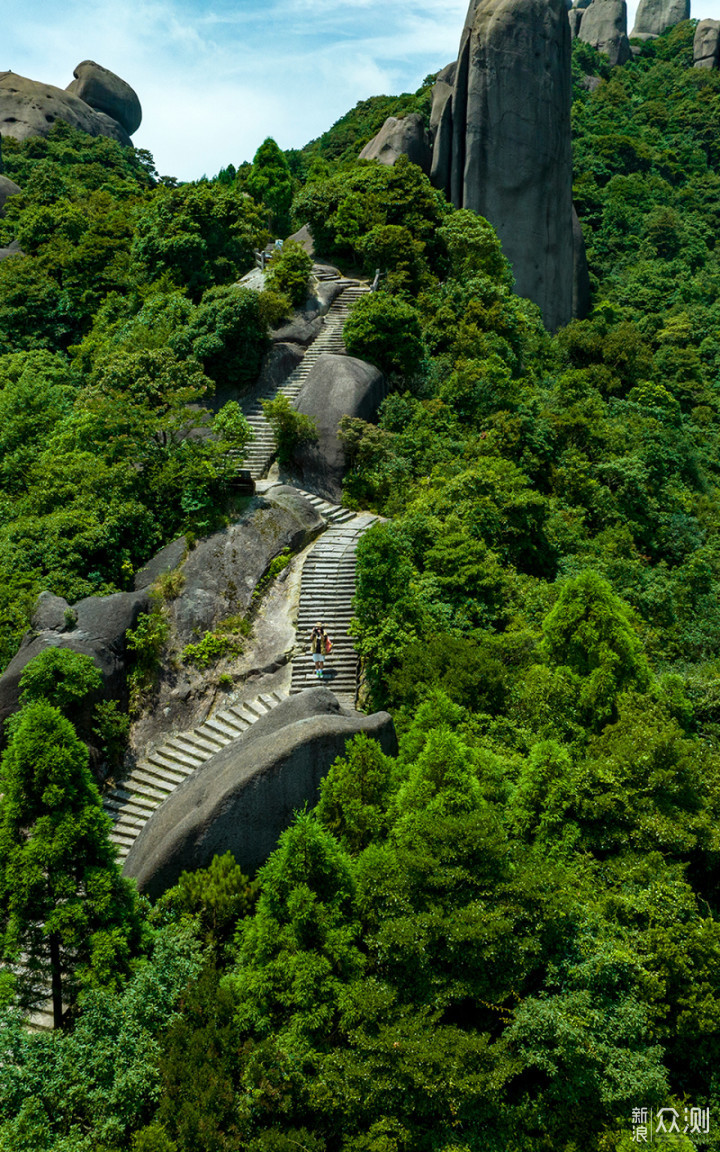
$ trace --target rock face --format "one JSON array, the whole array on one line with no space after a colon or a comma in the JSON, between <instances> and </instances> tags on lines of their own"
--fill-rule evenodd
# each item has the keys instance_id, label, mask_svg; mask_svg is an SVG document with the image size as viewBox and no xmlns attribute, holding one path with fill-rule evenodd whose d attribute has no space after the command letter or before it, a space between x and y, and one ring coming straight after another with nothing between
<instances>
[{"instance_id":1,"label":"rock face","mask_svg":"<svg viewBox=\"0 0 720 1152\"><path fill-rule=\"evenodd\" d=\"M138 97L131 87L117 75L92 61L86 59L75 68L73 74L75 78L68 86L66 90L79 98L92 108L118 122L129 136L139 129L142 118L141 106Z\"/></svg>"},{"instance_id":2,"label":"rock face","mask_svg":"<svg viewBox=\"0 0 720 1152\"><path fill-rule=\"evenodd\" d=\"M568 13L568 17L572 39L578 39L583 12L579 7L572 7Z\"/></svg>"},{"instance_id":3,"label":"rock face","mask_svg":"<svg viewBox=\"0 0 720 1152\"><path fill-rule=\"evenodd\" d=\"M441 87L432 113L436 127L432 175L436 186L444 190L456 206L474 210L490 221L514 270L517 292L539 304L546 325L553 330L571 320L573 267L570 112L571 96L570 51L571 37L565 0L472 0L464 27L451 97Z\"/></svg>"},{"instance_id":4,"label":"rock face","mask_svg":"<svg viewBox=\"0 0 720 1152\"><path fill-rule=\"evenodd\" d=\"M631 54L627 31L627 6L625 0L594 0L583 13L578 39L590 44L608 57L611 66L622 65L630 59Z\"/></svg>"},{"instance_id":5,"label":"rock face","mask_svg":"<svg viewBox=\"0 0 720 1152\"><path fill-rule=\"evenodd\" d=\"M432 156L427 134L422 118L419 114L413 113L401 118L389 117L385 122L377 135L361 150L359 160L376 160L391 167L401 155L407 155L409 160L419 166L426 174L430 172Z\"/></svg>"},{"instance_id":6,"label":"rock face","mask_svg":"<svg viewBox=\"0 0 720 1152\"><path fill-rule=\"evenodd\" d=\"M196 770L164 802L147 823L131 849L123 868L124 875L136 878L140 889L154 899L177 881L182 870L207 867L215 854L231 851L245 872L252 874L270 856L282 831L291 824L295 811L317 800L320 782L349 739L361 731L378 740L386 754L396 755L397 743L392 719L386 712L368 716L341 707L329 689L319 687L289 698L255 723L244 734Z\"/></svg>"},{"instance_id":7,"label":"rock face","mask_svg":"<svg viewBox=\"0 0 720 1152\"><path fill-rule=\"evenodd\" d=\"M96 111L73 93L23 77L11 72L2 72L0 76L0 134L22 140L35 136L46 136L56 121L62 120L74 128L82 130L93 136L108 136L126 146L131 144L129 136L123 127L105 113Z\"/></svg>"},{"instance_id":8,"label":"rock face","mask_svg":"<svg viewBox=\"0 0 720 1152\"><path fill-rule=\"evenodd\" d=\"M707 19L700 22L696 28L693 47L694 68L718 69L720 65L720 20Z\"/></svg>"},{"instance_id":9,"label":"rock face","mask_svg":"<svg viewBox=\"0 0 720 1152\"><path fill-rule=\"evenodd\" d=\"M303 445L296 454L296 461L302 483L329 500L340 502L342 493L342 482L346 469L345 449L338 436L339 421L346 415L373 422L386 393L384 377L377 368L353 357L331 354L321 354L310 371L295 402L296 410L311 417L317 425L319 436L318 443Z\"/></svg>"},{"instance_id":10,"label":"rock face","mask_svg":"<svg viewBox=\"0 0 720 1152\"><path fill-rule=\"evenodd\" d=\"M322 528L324 523L318 512L292 488L273 488L272 495L252 498L247 512L225 530L199 542L183 564L184 585L180 594L170 606L171 627L180 647L196 640L206 631L211 631L223 618L247 611L255 588L274 558L286 549L297 550L310 541Z\"/></svg>"},{"instance_id":11,"label":"rock face","mask_svg":"<svg viewBox=\"0 0 720 1152\"><path fill-rule=\"evenodd\" d=\"M631 36L658 36L668 28L690 18L690 0L640 0L637 11L635 22Z\"/></svg>"},{"instance_id":12,"label":"rock face","mask_svg":"<svg viewBox=\"0 0 720 1152\"><path fill-rule=\"evenodd\" d=\"M102 597L87 597L72 607L64 600L47 592L41 593L32 622L32 629L26 633L19 650L0 678L0 722L4 722L19 706L19 682L26 665L47 647L62 647L92 657L103 678L103 690L106 698L124 701L126 694L126 654L125 637L128 630L136 626L139 616L148 611L150 603L148 595L144 590L130 593L117 593Z\"/></svg>"}]
</instances>

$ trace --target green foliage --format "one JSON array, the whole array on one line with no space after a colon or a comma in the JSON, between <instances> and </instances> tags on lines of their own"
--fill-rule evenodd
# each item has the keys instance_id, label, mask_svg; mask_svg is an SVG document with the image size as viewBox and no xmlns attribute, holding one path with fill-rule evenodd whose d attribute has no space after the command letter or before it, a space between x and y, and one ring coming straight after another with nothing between
<instances>
[{"instance_id":1,"label":"green foliage","mask_svg":"<svg viewBox=\"0 0 720 1152\"><path fill-rule=\"evenodd\" d=\"M344 326L343 338L348 354L369 361L386 373L399 375L410 381L420 373L424 353L419 318L413 306L383 292L368 294L358 300Z\"/></svg>"},{"instance_id":2,"label":"green foliage","mask_svg":"<svg viewBox=\"0 0 720 1152\"><path fill-rule=\"evenodd\" d=\"M128 650L134 654L134 662L128 676L128 684L130 692L130 713L138 711L145 697L153 691L157 680L160 659L168 637L169 626L166 616L158 605L154 605L153 610L141 616L134 630L129 630L126 634L126 643Z\"/></svg>"},{"instance_id":3,"label":"green foliage","mask_svg":"<svg viewBox=\"0 0 720 1152\"><path fill-rule=\"evenodd\" d=\"M138 217L132 242L131 255L140 273L153 280L167 273L197 301L207 288L232 282L254 265L253 252L265 235L263 217L250 198L237 188L200 182L172 189L160 188Z\"/></svg>"},{"instance_id":4,"label":"green foliage","mask_svg":"<svg viewBox=\"0 0 720 1152\"><path fill-rule=\"evenodd\" d=\"M307 298L310 274L312 269L313 259L297 241L289 239L284 244L282 249L273 255L266 281L267 287L272 291L288 297L293 307L300 308Z\"/></svg>"},{"instance_id":5,"label":"green foliage","mask_svg":"<svg viewBox=\"0 0 720 1152\"><path fill-rule=\"evenodd\" d=\"M259 598L279 574L279 573L285 569L292 559L293 554L290 550L286 549L273 558L267 570L258 582L253 592L253 598Z\"/></svg>"},{"instance_id":6,"label":"green foliage","mask_svg":"<svg viewBox=\"0 0 720 1152\"><path fill-rule=\"evenodd\" d=\"M294 213L298 221L309 225L318 252L341 259L363 262L363 242L373 227L390 225L404 228L416 242L426 245L426 253L430 261L442 251L434 231L450 211L418 167L401 157L390 167L374 162L363 162L343 173L307 185L297 197L294 206Z\"/></svg>"},{"instance_id":7,"label":"green foliage","mask_svg":"<svg viewBox=\"0 0 720 1152\"><path fill-rule=\"evenodd\" d=\"M177 331L170 339L170 346L183 357L193 357L201 363L204 371L216 384L244 389L257 379L265 352L270 348L264 319L261 314L259 294L251 290L234 286L215 286L205 291L187 326Z\"/></svg>"},{"instance_id":8,"label":"green foliage","mask_svg":"<svg viewBox=\"0 0 720 1152\"><path fill-rule=\"evenodd\" d=\"M219 952L229 943L240 920L249 915L253 909L256 895L254 887L236 862L231 852L214 856L208 868L182 872L176 885L164 892L156 904L156 914L175 913L198 917L199 928L204 940Z\"/></svg>"},{"instance_id":9,"label":"green foliage","mask_svg":"<svg viewBox=\"0 0 720 1152\"><path fill-rule=\"evenodd\" d=\"M0 924L3 956L6 961L25 961L17 979L19 1003L30 1009L46 998L52 986L56 1026L62 1019L61 1003L72 1006L82 983L114 984L126 972L139 938L139 918L133 887L121 875L109 836L110 824L89 771L87 750L58 709L42 699L26 705L16 718L0 770L3 796L0 808Z\"/></svg>"},{"instance_id":10,"label":"green foliage","mask_svg":"<svg viewBox=\"0 0 720 1152\"><path fill-rule=\"evenodd\" d=\"M89 697L96 695L102 688L102 676L91 657L65 648L47 647L26 665L20 677L21 700L24 705L43 700L57 708L71 721L77 717L79 710Z\"/></svg>"},{"instance_id":11,"label":"green foliage","mask_svg":"<svg viewBox=\"0 0 720 1152\"><path fill-rule=\"evenodd\" d=\"M302 444L316 441L318 436L317 428L314 421L309 417L296 411L284 395L278 394L272 401L262 401L263 412L273 431L276 445L278 462L286 466L292 463L296 449Z\"/></svg>"},{"instance_id":12,"label":"green foliage","mask_svg":"<svg viewBox=\"0 0 720 1152\"><path fill-rule=\"evenodd\" d=\"M43 1139L41 1147L74 1152L94 1152L103 1147L128 1146L130 1133L144 1127L160 1090L159 1058L160 1036L176 1017L179 999L189 981L196 979L202 965L201 951L189 928L170 926L154 934L148 957L142 960L124 988L94 988L84 993L82 1010L71 1033L47 1035L28 1033L13 1009L4 1011L0 1036L0 1058L5 1073L0 1080L0 1146L13 1144L24 1152L38 1149L37 1139Z\"/></svg>"},{"instance_id":13,"label":"green foliage","mask_svg":"<svg viewBox=\"0 0 720 1152\"><path fill-rule=\"evenodd\" d=\"M267 212L269 226L273 232L283 235L290 230L289 214L293 195L292 177L286 158L272 138L267 138L259 147L254 157L252 166L245 183L247 191L257 203L262 204Z\"/></svg>"},{"instance_id":14,"label":"green foliage","mask_svg":"<svg viewBox=\"0 0 720 1152\"><path fill-rule=\"evenodd\" d=\"M191 643L185 646L181 653L181 659L200 668L207 668L225 656L238 651L238 644L226 635L220 635L215 632L207 631L197 643Z\"/></svg>"}]
</instances>

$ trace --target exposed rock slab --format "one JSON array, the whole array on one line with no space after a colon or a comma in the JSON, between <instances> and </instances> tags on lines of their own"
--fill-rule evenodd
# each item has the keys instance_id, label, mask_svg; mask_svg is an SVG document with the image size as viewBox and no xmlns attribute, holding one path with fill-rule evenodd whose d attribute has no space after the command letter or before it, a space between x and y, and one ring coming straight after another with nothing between
<instances>
[{"instance_id":1,"label":"exposed rock slab","mask_svg":"<svg viewBox=\"0 0 720 1152\"><path fill-rule=\"evenodd\" d=\"M352 357L327 353L320 355L308 374L295 403L296 409L312 418L318 427L318 443L304 445L297 451L295 460L303 485L332 501L340 502L342 493L342 482L347 466L344 447L338 436L338 427L343 416L358 417L369 422L376 419L378 410L386 393L384 377L376 367Z\"/></svg>"},{"instance_id":2,"label":"exposed rock slab","mask_svg":"<svg viewBox=\"0 0 720 1152\"><path fill-rule=\"evenodd\" d=\"M640 0L637 10L635 21L631 36L638 37L659 36L667 29L676 25L681 22L690 18L690 0Z\"/></svg>"},{"instance_id":3,"label":"exposed rock slab","mask_svg":"<svg viewBox=\"0 0 720 1152\"><path fill-rule=\"evenodd\" d=\"M193 773L164 802L150 819L131 848L123 868L124 874L136 878L140 889L154 899L176 882L183 870L208 866L215 854L231 851L243 869L251 875L271 854L282 831L290 825L296 811L317 801L320 782L353 735L363 732L378 740L386 754L396 755L397 741L391 716L383 712L368 716L343 708L328 689L317 688L289 698Z\"/></svg>"},{"instance_id":4,"label":"exposed rock slab","mask_svg":"<svg viewBox=\"0 0 720 1152\"><path fill-rule=\"evenodd\" d=\"M693 47L694 67L713 70L720 68L720 20L707 19L700 22L695 31Z\"/></svg>"},{"instance_id":5,"label":"exposed rock slab","mask_svg":"<svg viewBox=\"0 0 720 1152\"><path fill-rule=\"evenodd\" d=\"M23 77L11 72L2 72L0 76L0 133L21 141L34 136L46 136L56 122L60 120L95 137L108 136L126 146L131 144L130 137L120 124L103 113L97 112L73 93Z\"/></svg>"},{"instance_id":6,"label":"exposed rock slab","mask_svg":"<svg viewBox=\"0 0 720 1152\"><path fill-rule=\"evenodd\" d=\"M312 505L292 488L274 488L271 496L253 497L245 514L223 531L199 542L186 559L182 569L185 580L181 593L170 605L171 626L178 646L182 647L211 630L224 618L248 611L255 588L274 558L286 549L299 550L323 528L325 522Z\"/></svg>"},{"instance_id":7,"label":"exposed rock slab","mask_svg":"<svg viewBox=\"0 0 720 1152\"><path fill-rule=\"evenodd\" d=\"M410 161L418 165L427 175L430 171L432 155L427 133L422 117L415 112L401 118L389 117L375 137L361 151L359 160L376 160L391 167L401 155L406 155Z\"/></svg>"},{"instance_id":8,"label":"exposed rock slab","mask_svg":"<svg viewBox=\"0 0 720 1152\"><path fill-rule=\"evenodd\" d=\"M593 0L584 12L578 35L579 39L591 45L608 57L611 66L622 65L630 59L631 54L627 31L627 5L625 0Z\"/></svg>"},{"instance_id":9,"label":"exposed rock slab","mask_svg":"<svg viewBox=\"0 0 720 1152\"><path fill-rule=\"evenodd\" d=\"M114 73L91 60L84 60L75 68L73 74L75 78L65 90L80 98L92 108L119 123L128 135L132 135L140 127L142 116L140 101L134 90L127 83Z\"/></svg>"}]
</instances>

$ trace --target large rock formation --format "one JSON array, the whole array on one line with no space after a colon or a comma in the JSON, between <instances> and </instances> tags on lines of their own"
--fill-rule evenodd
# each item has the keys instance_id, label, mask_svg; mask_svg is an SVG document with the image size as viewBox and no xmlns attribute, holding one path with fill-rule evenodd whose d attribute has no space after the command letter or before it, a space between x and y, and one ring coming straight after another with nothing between
<instances>
[{"instance_id":1,"label":"large rock formation","mask_svg":"<svg viewBox=\"0 0 720 1152\"><path fill-rule=\"evenodd\" d=\"M591 45L608 57L610 64L614 66L626 63L632 57L627 32L627 5L625 0L592 0L591 4L584 10L578 34L579 39Z\"/></svg>"},{"instance_id":2,"label":"large rock formation","mask_svg":"<svg viewBox=\"0 0 720 1152\"><path fill-rule=\"evenodd\" d=\"M117 75L92 61L87 60L80 63L74 70L74 79L65 90L78 97L92 108L119 123L128 135L132 135L140 127L142 116L141 106L137 95L131 87Z\"/></svg>"},{"instance_id":3,"label":"large rock formation","mask_svg":"<svg viewBox=\"0 0 720 1152\"><path fill-rule=\"evenodd\" d=\"M690 18L690 0L640 0L637 10L634 26L631 35L635 37L649 38L660 35L668 28Z\"/></svg>"},{"instance_id":4,"label":"large rock formation","mask_svg":"<svg viewBox=\"0 0 720 1152\"><path fill-rule=\"evenodd\" d=\"M320 784L336 757L342 754L349 739L362 732L378 740L386 754L396 755L397 743L391 716L383 712L368 717L342 706L327 688L316 688L287 699L194 772L161 805L146 824L129 853L123 868L124 874L136 878L140 890L155 898L176 882L183 870L208 866L214 855L231 851L244 870L251 874L270 856L282 831L291 824L295 812L316 802Z\"/></svg>"},{"instance_id":5,"label":"large rock formation","mask_svg":"<svg viewBox=\"0 0 720 1152\"><path fill-rule=\"evenodd\" d=\"M360 160L376 160L389 166L393 165L401 155L407 155L409 160L419 166L426 173L430 172L432 155L428 137L422 117L415 112L401 118L389 117L385 122L377 135L364 147L359 156Z\"/></svg>"},{"instance_id":6,"label":"large rock formation","mask_svg":"<svg viewBox=\"0 0 720 1152\"><path fill-rule=\"evenodd\" d=\"M72 92L34 81L11 72L1 72L0 77L0 134L22 140L35 136L46 136L58 120L64 121L72 127L86 132L93 137L108 136L126 146L132 144L129 135L121 124L103 111L96 110Z\"/></svg>"},{"instance_id":7,"label":"large rock formation","mask_svg":"<svg viewBox=\"0 0 720 1152\"><path fill-rule=\"evenodd\" d=\"M38 599L31 629L25 634L19 650L0 678L0 724L19 707L19 682L26 665L47 647L66 648L78 653L91 656L103 679L103 690L106 698L124 701L126 697L126 632L136 626L139 616L148 611L150 602L146 591L138 591L131 593L117 593L102 597L87 597L72 607L62 598L43 591Z\"/></svg>"},{"instance_id":8,"label":"large rock formation","mask_svg":"<svg viewBox=\"0 0 720 1152\"><path fill-rule=\"evenodd\" d=\"M456 206L471 209L486 217L498 232L504 252L512 265L518 293L537 302L547 326L554 330L572 317L573 265L570 110L571 98L570 31L565 0L471 0L463 33L451 97L441 87L432 113L436 128L432 174L435 184L447 192Z\"/></svg>"},{"instance_id":9,"label":"large rock formation","mask_svg":"<svg viewBox=\"0 0 720 1152\"><path fill-rule=\"evenodd\" d=\"M720 21L711 19L705 19L698 24L695 33L693 46L694 68L718 69L720 65Z\"/></svg>"},{"instance_id":10,"label":"large rock formation","mask_svg":"<svg viewBox=\"0 0 720 1152\"><path fill-rule=\"evenodd\" d=\"M347 467L344 447L338 436L338 427L343 416L357 417L369 422L374 420L386 393L384 377L377 368L361 360L343 355L321 354L310 370L295 403L296 410L311 417L318 427L318 442L303 445L296 453L296 462L302 483L331 501L340 501L342 493L342 481Z\"/></svg>"}]
</instances>

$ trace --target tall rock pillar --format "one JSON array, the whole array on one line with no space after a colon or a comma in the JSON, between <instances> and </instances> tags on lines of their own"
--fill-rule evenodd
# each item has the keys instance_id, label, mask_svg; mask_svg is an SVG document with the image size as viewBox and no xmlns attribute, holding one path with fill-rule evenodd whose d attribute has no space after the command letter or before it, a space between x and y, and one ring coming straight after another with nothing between
<instances>
[{"instance_id":1,"label":"tall rock pillar","mask_svg":"<svg viewBox=\"0 0 720 1152\"><path fill-rule=\"evenodd\" d=\"M539 304L546 326L552 331L572 319L574 262L570 109L571 104L570 33L565 0L471 0L460 48L452 100L453 127L449 186L454 205L476 211L493 223L515 274L517 292Z\"/></svg>"}]
</instances>

